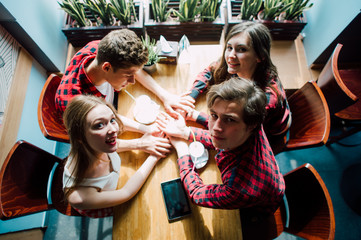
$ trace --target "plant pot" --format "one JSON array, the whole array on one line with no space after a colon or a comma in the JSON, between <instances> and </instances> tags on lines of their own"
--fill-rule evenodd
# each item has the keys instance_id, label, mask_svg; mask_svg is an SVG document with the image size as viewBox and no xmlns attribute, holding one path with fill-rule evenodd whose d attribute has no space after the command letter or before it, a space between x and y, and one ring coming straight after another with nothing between
<instances>
[{"instance_id":1,"label":"plant pot","mask_svg":"<svg viewBox=\"0 0 361 240\"><path fill-rule=\"evenodd\" d=\"M154 71L155 73L157 69L156 64L151 64L153 65L147 65L143 66L143 70L150 74L154 73Z\"/></svg>"},{"instance_id":2,"label":"plant pot","mask_svg":"<svg viewBox=\"0 0 361 240\"><path fill-rule=\"evenodd\" d=\"M103 38L107 34L111 31L121 29L127 28L135 32L139 37L144 36L144 26L143 22L144 8L143 1L136 1L134 2L136 13L139 20L128 25L101 26L76 27L73 26L73 19L67 14L65 14L65 22L64 26L62 30L65 35L70 43L75 47L81 47L85 46L89 42L95 40L99 40Z\"/></svg>"},{"instance_id":3,"label":"plant pot","mask_svg":"<svg viewBox=\"0 0 361 240\"><path fill-rule=\"evenodd\" d=\"M147 1L145 8L145 20L144 24L146 33L152 38L159 40L160 35L163 35L167 40L172 41L179 41L185 34L190 41L219 41L221 37L222 32L225 25L225 18L223 9L222 4L219 9L220 13L218 17L215 21L211 22L178 22L174 20L175 19L165 22L156 22L154 19L152 10L151 5L151 1ZM179 1L171 1L172 8L176 9L179 5Z\"/></svg>"},{"instance_id":4,"label":"plant pot","mask_svg":"<svg viewBox=\"0 0 361 240\"><path fill-rule=\"evenodd\" d=\"M303 29L306 24L307 24L304 18L302 18L298 21L278 21L258 20L254 20L262 23L267 26L270 31L273 40L292 40L296 39L299 34ZM230 28L237 24L248 20L242 20L238 18L240 11L242 0L227 0L227 15L228 25L226 31L227 33Z\"/></svg>"}]
</instances>

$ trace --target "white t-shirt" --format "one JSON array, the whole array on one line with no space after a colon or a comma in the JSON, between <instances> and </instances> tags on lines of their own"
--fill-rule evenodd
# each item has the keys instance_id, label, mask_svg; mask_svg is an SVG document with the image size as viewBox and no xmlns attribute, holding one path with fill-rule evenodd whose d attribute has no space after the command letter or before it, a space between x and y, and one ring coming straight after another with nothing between
<instances>
[{"instance_id":1,"label":"white t-shirt","mask_svg":"<svg viewBox=\"0 0 361 240\"><path fill-rule=\"evenodd\" d=\"M116 152L113 152L108 154L110 160L112 165L113 171L108 174L108 175L95 178L85 178L80 184L80 186L93 187L94 187L101 190L115 190L117 187L117 185L119 177L119 173L121 164L121 160L119 156ZM63 188L68 188L73 186L75 180L71 175L68 169L68 167L72 159L72 158L69 157L66 164L64 168L63 179Z\"/></svg>"},{"instance_id":2,"label":"white t-shirt","mask_svg":"<svg viewBox=\"0 0 361 240\"><path fill-rule=\"evenodd\" d=\"M107 82L106 82L99 86L95 86L97 90L105 96L106 96L105 100L110 103L113 104L114 96L114 88Z\"/></svg>"}]
</instances>

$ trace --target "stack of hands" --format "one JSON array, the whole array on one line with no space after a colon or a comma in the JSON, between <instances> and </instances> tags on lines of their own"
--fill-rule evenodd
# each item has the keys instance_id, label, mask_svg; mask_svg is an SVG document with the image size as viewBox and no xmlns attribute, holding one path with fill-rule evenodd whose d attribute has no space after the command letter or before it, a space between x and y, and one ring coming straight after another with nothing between
<instances>
[{"instance_id":1,"label":"stack of hands","mask_svg":"<svg viewBox=\"0 0 361 240\"><path fill-rule=\"evenodd\" d=\"M141 142L145 145L143 148L146 152L161 158L165 157L169 153L172 146L175 148L178 154L178 157L189 154L188 145L188 140L190 133L190 128L186 125L186 121L196 121L199 114L199 112L193 108L189 107L186 111L182 109L178 109L172 112L172 115L161 111L157 118L156 122L151 125L151 132L143 135Z\"/></svg>"}]
</instances>

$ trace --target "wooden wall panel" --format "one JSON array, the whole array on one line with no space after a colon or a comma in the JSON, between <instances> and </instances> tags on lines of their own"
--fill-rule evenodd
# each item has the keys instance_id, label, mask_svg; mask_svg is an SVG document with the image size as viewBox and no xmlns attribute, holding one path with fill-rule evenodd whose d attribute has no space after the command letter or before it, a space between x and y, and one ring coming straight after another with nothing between
<instances>
[{"instance_id":1,"label":"wooden wall panel","mask_svg":"<svg viewBox=\"0 0 361 240\"><path fill-rule=\"evenodd\" d=\"M25 49L21 48L20 51L13 78L9 93L9 95L5 109L6 109L4 116L2 127L0 129L0 165L1 167L9 151L17 139L18 130L20 125L21 117L22 112L26 94L30 73L32 65L33 59L30 55Z\"/></svg>"}]
</instances>

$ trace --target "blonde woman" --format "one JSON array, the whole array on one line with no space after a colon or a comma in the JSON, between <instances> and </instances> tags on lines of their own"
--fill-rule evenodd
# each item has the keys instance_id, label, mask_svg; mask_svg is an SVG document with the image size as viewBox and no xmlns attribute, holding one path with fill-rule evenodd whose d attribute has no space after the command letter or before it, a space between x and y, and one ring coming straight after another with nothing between
<instances>
[{"instance_id":1,"label":"blonde woman","mask_svg":"<svg viewBox=\"0 0 361 240\"><path fill-rule=\"evenodd\" d=\"M112 105L105 102L102 98L91 96L79 95L72 100L64 112L64 122L70 138L70 142L71 146L70 153L65 163L63 178L63 187L66 200L82 215L96 218L110 216L113 214L113 207L129 200L138 192L147 179L159 158L150 154L143 164L121 189L116 189L120 171L121 160L117 152L119 149L119 143L118 134L122 131L123 125Z\"/></svg>"}]
</instances>

